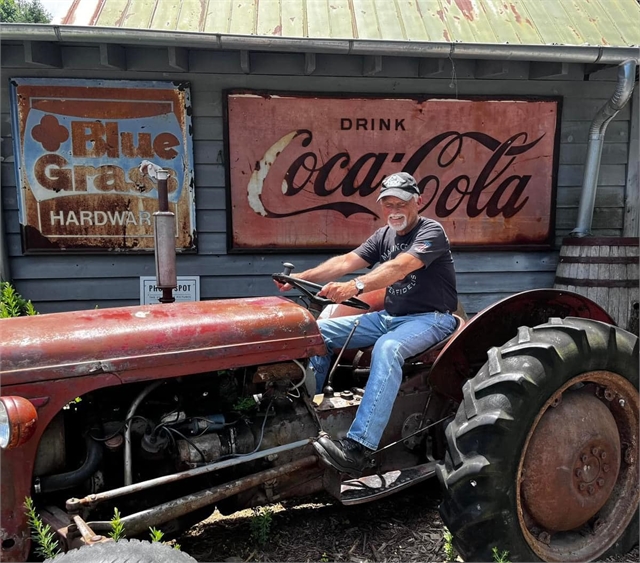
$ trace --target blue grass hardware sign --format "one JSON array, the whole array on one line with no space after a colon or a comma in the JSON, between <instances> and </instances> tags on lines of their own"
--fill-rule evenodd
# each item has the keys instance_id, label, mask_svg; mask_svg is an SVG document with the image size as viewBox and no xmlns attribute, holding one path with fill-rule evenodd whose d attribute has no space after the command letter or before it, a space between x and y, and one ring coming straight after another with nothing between
<instances>
[{"instance_id":1,"label":"blue grass hardware sign","mask_svg":"<svg viewBox=\"0 0 640 563\"><path fill-rule=\"evenodd\" d=\"M99 251L153 251L153 213L158 210L156 183L139 171L139 164L146 159L169 170L168 188L170 209L176 214L176 248L179 252L196 250L193 158L189 85L169 82L33 79L14 78L10 81L20 220L24 252Z\"/></svg>"}]
</instances>

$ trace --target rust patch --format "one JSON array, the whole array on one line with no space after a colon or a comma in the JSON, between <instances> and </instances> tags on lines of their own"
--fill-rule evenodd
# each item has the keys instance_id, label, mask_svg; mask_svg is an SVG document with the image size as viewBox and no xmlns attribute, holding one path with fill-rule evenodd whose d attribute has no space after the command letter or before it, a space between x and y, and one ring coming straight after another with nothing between
<instances>
[{"instance_id":1,"label":"rust patch","mask_svg":"<svg viewBox=\"0 0 640 563\"><path fill-rule=\"evenodd\" d=\"M456 5L460 9L464 16L468 21L474 21L474 7L471 0L455 0Z\"/></svg>"},{"instance_id":2,"label":"rust patch","mask_svg":"<svg viewBox=\"0 0 640 563\"><path fill-rule=\"evenodd\" d=\"M522 18L517 9L513 4L509 4L509 7L514 15L516 22L516 23L521 24L522 20Z\"/></svg>"}]
</instances>

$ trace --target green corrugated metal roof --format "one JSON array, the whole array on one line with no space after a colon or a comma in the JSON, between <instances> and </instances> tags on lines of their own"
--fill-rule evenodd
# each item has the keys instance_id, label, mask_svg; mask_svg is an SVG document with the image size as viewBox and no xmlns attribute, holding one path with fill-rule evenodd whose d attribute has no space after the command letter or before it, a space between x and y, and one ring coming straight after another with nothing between
<instances>
[{"instance_id":1,"label":"green corrugated metal roof","mask_svg":"<svg viewBox=\"0 0 640 563\"><path fill-rule=\"evenodd\" d=\"M533 45L601 45L623 47L640 45L640 5L637 0L75 0L62 22L64 24L231 34L321 39L379 39L389 41L404 41Z\"/></svg>"}]
</instances>

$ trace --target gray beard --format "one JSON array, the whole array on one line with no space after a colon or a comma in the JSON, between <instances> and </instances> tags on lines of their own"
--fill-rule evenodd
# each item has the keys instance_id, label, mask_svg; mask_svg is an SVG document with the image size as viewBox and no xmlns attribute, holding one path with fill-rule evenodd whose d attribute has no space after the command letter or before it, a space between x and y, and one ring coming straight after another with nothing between
<instances>
[{"instance_id":1,"label":"gray beard","mask_svg":"<svg viewBox=\"0 0 640 563\"><path fill-rule=\"evenodd\" d=\"M396 232L404 230L407 226L407 219L405 216L404 219L403 223L397 226L392 226L390 218L387 222L387 224L390 228Z\"/></svg>"}]
</instances>

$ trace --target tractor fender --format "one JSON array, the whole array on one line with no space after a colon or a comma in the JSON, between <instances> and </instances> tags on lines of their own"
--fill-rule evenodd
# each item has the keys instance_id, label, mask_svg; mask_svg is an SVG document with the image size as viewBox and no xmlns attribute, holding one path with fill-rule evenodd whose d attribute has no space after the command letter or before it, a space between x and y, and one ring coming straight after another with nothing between
<instances>
[{"instance_id":1,"label":"tractor fender","mask_svg":"<svg viewBox=\"0 0 640 563\"><path fill-rule=\"evenodd\" d=\"M490 348L500 346L516 335L520 326L531 327L546 323L550 317L578 317L596 320L615 325L609 314L598 304L584 296L567 290L545 289L535 289L515 294L495 303L476 314L447 344L437 358L427 376L433 390L458 402L462 401L462 387L465 381L473 377L487 360L487 353Z\"/></svg>"}]
</instances>

